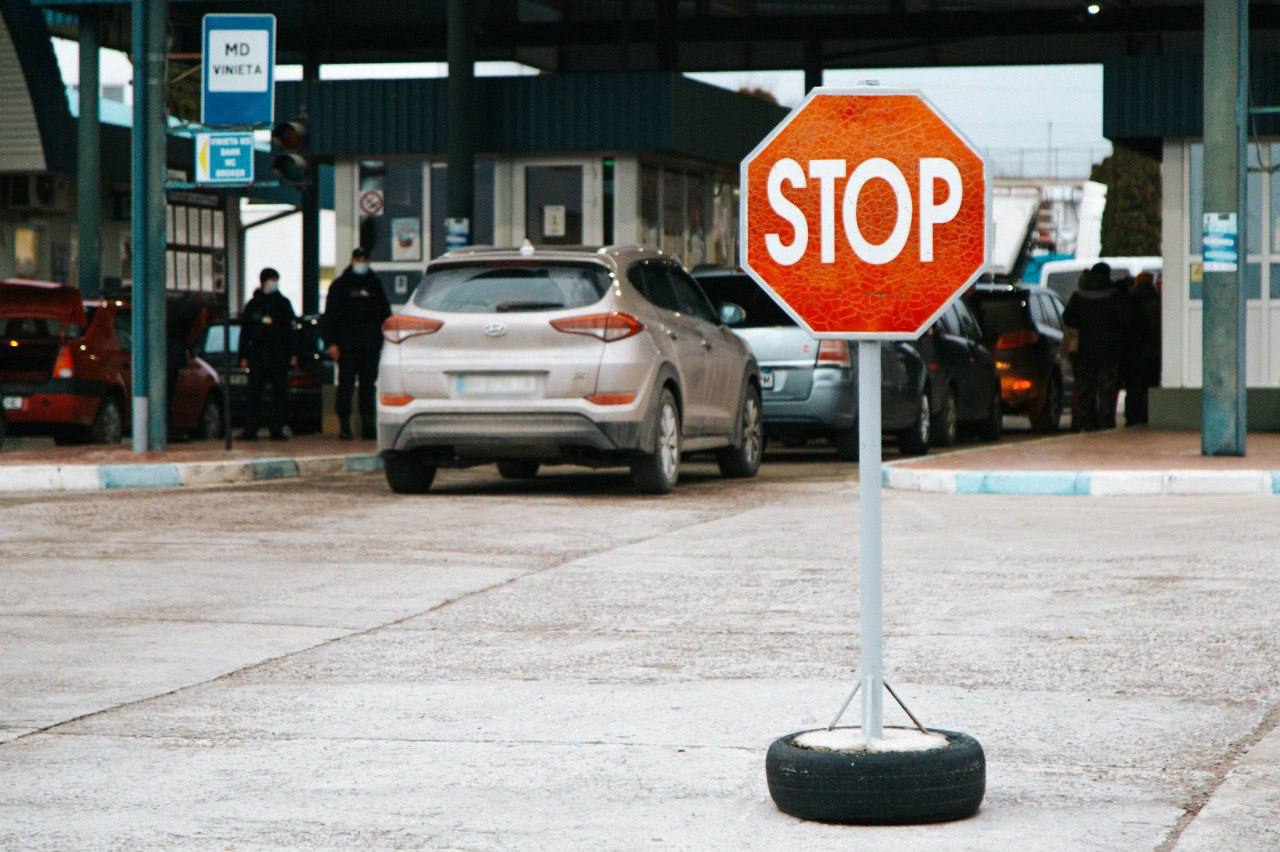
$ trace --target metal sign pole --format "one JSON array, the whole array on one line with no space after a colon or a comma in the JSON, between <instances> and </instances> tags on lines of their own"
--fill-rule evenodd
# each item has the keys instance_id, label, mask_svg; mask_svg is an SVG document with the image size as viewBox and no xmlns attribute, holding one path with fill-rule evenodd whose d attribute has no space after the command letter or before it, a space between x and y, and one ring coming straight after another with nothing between
<instances>
[{"instance_id":1,"label":"metal sign pole","mask_svg":"<svg viewBox=\"0 0 1280 852\"><path fill-rule=\"evenodd\" d=\"M881 343L877 340L863 340L858 343L859 503L859 548L860 646L862 681L862 729L864 741L868 743L883 736L883 706L881 554L882 535L881 522Z\"/></svg>"}]
</instances>

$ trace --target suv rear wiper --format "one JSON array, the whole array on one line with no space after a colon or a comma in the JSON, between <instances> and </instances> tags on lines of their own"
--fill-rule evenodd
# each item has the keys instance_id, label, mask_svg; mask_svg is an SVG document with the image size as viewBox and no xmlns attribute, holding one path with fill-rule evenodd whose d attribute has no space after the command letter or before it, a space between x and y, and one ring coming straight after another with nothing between
<instances>
[{"instance_id":1,"label":"suv rear wiper","mask_svg":"<svg viewBox=\"0 0 1280 852\"><path fill-rule=\"evenodd\" d=\"M564 304L559 302L537 301L509 301L507 302L498 303L495 307L495 312L508 312L524 310L541 310L563 308Z\"/></svg>"}]
</instances>

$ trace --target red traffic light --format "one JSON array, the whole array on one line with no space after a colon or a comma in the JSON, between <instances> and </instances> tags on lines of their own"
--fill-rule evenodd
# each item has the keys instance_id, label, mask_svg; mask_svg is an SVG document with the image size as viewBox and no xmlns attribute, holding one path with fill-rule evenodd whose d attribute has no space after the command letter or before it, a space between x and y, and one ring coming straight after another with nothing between
<instances>
[{"instance_id":1,"label":"red traffic light","mask_svg":"<svg viewBox=\"0 0 1280 852\"><path fill-rule=\"evenodd\" d=\"M288 151L298 151L306 144L307 130L304 123L297 121L287 121L279 124L272 130L272 141L276 144Z\"/></svg>"}]
</instances>

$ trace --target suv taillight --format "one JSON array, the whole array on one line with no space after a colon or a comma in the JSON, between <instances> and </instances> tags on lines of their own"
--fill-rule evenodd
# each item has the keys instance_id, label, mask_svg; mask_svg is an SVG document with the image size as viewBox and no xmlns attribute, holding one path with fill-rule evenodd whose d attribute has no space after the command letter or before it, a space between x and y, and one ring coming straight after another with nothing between
<instances>
[{"instance_id":1,"label":"suv taillight","mask_svg":"<svg viewBox=\"0 0 1280 852\"><path fill-rule=\"evenodd\" d=\"M1003 350L1020 348L1033 345L1039 341L1039 335L1036 331L1028 329L1000 333L996 340L996 350Z\"/></svg>"},{"instance_id":2,"label":"suv taillight","mask_svg":"<svg viewBox=\"0 0 1280 852\"><path fill-rule=\"evenodd\" d=\"M611 312L611 313L569 317L550 321L551 326L562 333L578 334L596 337L605 342L611 342L624 339L640 333L644 328L643 323L633 316L623 312Z\"/></svg>"},{"instance_id":3,"label":"suv taillight","mask_svg":"<svg viewBox=\"0 0 1280 852\"><path fill-rule=\"evenodd\" d=\"M74 361L72 352L69 345L64 345L59 348L54 364L53 373L54 378L67 379L74 377Z\"/></svg>"},{"instance_id":4,"label":"suv taillight","mask_svg":"<svg viewBox=\"0 0 1280 852\"><path fill-rule=\"evenodd\" d=\"M819 346L816 358L816 366L830 366L847 368L851 367L850 347L846 342L839 340L822 340Z\"/></svg>"},{"instance_id":5,"label":"suv taillight","mask_svg":"<svg viewBox=\"0 0 1280 852\"><path fill-rule=\"evenodd\" d=\"M383 338L391 343L400 343L412 337L435 333L442 327L443 321L422 317L402 315L393 315L383 322L382 329Z\"/></svg>"}]
</instances>

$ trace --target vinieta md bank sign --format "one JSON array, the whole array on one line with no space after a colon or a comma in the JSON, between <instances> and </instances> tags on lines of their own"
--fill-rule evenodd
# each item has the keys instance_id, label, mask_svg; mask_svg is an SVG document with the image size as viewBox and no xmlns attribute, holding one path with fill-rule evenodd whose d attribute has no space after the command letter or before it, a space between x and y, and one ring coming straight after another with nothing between
<instances>
[{"instance_id":1,"label":"vinieta md bank sign","mask_svg":"<svg viewBox=\"0 0 1280 852\"><path fill-rule=\"evenodd\" d=\"M270 125L274 118L274 77L276 20L274 15L240 15L210 14L203 17L202 122L205 126L245 128Z\"/></svg>"}]
</instances>

